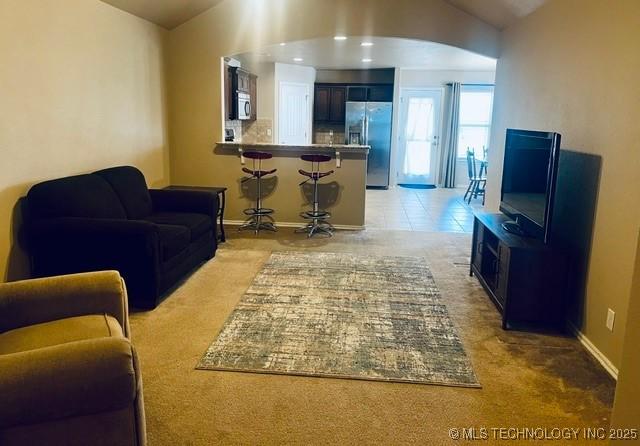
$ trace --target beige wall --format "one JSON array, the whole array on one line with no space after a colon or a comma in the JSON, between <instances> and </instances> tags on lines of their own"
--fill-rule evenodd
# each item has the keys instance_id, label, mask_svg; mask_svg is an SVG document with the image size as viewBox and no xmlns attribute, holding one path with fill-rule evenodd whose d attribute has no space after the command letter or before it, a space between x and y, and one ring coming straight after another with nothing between
<instances>
[{"instance_id":1,"label":"beige wall","mask_svg":"<svg viewBox=\"0 0 640 446\"><path fill-rule=\"evenodd\" d=\"M618 0L611 2L596 0L551 0L540 9L504 31L502 53L497 67L492 138L489 155L488 207L496 209L498 204L505 132L508 127L557 131L561 133L563 147L603 156L602 171L587 289L584 323L579 329L618 368L621 362L623 339L635 256L637 232L640 224L640 191L638 175L640 171L640 126L637 121L640 116L640 84L637 79L640 68L640 3L636 0ZM607 307L616 311L616 324L612 333L605 326Z\"/></svg>"},{"instance_id":2,"label":"beige wall","mask_svg":"<svg viewBox=\"0 0 640 446\"><path fill-rule=\"evenodd\" d=\"M247 57L239 56L233 56L236 60L240 61L242 68L257 76L257 119L269 119L273 120L274 116L275 67L275 63L271 62L261 62Z\"/></svg>"},{"instance_id":3,"label":"beige wall","mask_svg":"<svg viewBox=\"0 0 640 446\"><path fill-rule=\"evenodd\" d=\"M640 424L640 357L638 345L640 345L640 301L640 243L638 243L632 289L627 315L623 355L616 392L612 420L612 426L618 428L632 428L637 429ZM635 443L640 445L640 439Z\"/></svg>"},{"instance_id":4,"label":"beige wall","mask_svg":"<svg viewBox=\"0 0 640 446\"><path fill-rule=\"evenodd\" d=\"M24 257L13 243L14 219L19 220L19 215L13 215L16 202L34 182L120 164L132 164L142 168L150 184L168 183L168 148L165 121L165 92L163 76L163 40L167 31L96 0L1 0L0 5L0 151L3 157L0 166L0 278L18 278L25 274Z\"/></svg>"},{"instance_id":5,"label":"beige wall","mask_svg":"<svg viewBox=\"0 0 640 446\"><path fill-rule=\"evenodd\" d=\"M493 57L498 55L499 34L495 29L440 0L334 0L312 1L288 0L267 1L257 0L227 0L170 32L168 45L169 69L171 148L172 153L171 172L173 181L197 185L223 185L232 188L229 219L238 219L243 217L236 211L249 204L243 201L233 204L232 200L239 200L235 180L224 170L229 164L221 156L213 153L214 143L221 138L223 122L221 111L221 72L220 57L254 51L279 42L325 37L337 34L417 38L450 44Z\"/></svg>"}]
</instances>

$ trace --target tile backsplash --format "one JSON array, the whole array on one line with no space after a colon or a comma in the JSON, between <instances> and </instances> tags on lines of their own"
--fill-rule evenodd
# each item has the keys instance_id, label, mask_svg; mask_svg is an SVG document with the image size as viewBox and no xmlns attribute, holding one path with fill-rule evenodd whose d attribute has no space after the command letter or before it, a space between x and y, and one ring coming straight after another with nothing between
<instances>
[{"instance_id":1,"label":"tile backsplash","mask_svg":"<svg viewBox=\"0 0 640 446\"><path fill-rule=\"evenodd\" d=\"M344 124L316 124L314 128L313 142L317 144L345 144L345 139ZM333 131L333 136L331 136L331 131Z\"/></svg>"},{"instance_id":2,"label":"tile backsplash","mask_svg":"<svg viewBox=\"0 0 640 446\"><path fill-rule=\"evenodd\" d=\"M273 143L273 123L271 119L259 118L254 121L242 121L242 142L247 143Z\"/></svg>"},{"instance_id":3,"label":"tile backsplash","mask_svg":"<svg viewBox=\"0 0 640 446\"><path fill-rule=\"evenodd\" d=\"M235 137L234 142L238 142L242 141L242 121L238 120L229 120L225 121L225 129L233 129Z\"/></svg>"},{"instance_id":4,"label":"tile backsplash","mask_svg":"<svg viewBox=\"0 0 640 446\"><path fill-rule=\"evenodd\" d=\"M244 120L227 120L225 123L225 129L233 129L235 134L235 142L254 143L273 143L273 123L271 119L260 118L254 121Z\"/></svg>"}]
</instances>

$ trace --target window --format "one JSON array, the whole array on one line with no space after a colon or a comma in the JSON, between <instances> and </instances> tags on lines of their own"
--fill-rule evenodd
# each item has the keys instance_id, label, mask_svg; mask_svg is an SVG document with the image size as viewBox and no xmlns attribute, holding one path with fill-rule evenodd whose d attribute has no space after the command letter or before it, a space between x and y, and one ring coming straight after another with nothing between
<instances>
[{"instance_id":1,"label":"window","mask_svg":"<svg viewBox=\"0 0 640 446\"><path fill-rule=\"evenodd\" d=\"M483 148L488 149L492 110L493 94L494 86L485 86L463 85L461 89L457 155L460 158L466 158L467 148L474 149L476 159L484 159L484 152Z\"/></svg>"}]
</instances>

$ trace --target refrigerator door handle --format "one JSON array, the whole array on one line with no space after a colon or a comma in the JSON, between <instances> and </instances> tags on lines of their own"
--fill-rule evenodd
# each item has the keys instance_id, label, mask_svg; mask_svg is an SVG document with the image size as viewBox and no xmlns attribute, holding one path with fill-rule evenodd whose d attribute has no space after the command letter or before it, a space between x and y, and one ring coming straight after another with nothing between
<instances>
[{"instance_id":1,"label":"refrigerator door handle","mask_svg":"<svg viewBox=\"0 0 640 446\"><path fill-rule=\"evenodd\" d=\"M369 121L368 116L365 116L364 121L364 145L368 145L369 143Z\"/></svg>"}]
</instances>

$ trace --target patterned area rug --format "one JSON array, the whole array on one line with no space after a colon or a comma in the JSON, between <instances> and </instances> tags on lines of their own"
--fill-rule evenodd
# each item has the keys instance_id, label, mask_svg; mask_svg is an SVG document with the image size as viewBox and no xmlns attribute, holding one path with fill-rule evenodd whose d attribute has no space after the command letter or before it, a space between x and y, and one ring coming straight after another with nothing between
<instances>
[{"instance_id":1,"label":"patterned area rug","mask_svg":"<svg viewBox=\"0 0 640 446\"><path fill-rule=\"evenodd\" d=\"M198 369L223 370L433 384L472 387L480 387L428 267L422 258L323 253L276 252L272 254L247 291L198 365Z\"/></svg>"}]
</instances>

